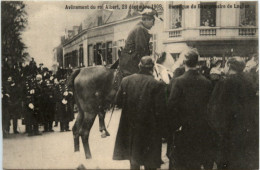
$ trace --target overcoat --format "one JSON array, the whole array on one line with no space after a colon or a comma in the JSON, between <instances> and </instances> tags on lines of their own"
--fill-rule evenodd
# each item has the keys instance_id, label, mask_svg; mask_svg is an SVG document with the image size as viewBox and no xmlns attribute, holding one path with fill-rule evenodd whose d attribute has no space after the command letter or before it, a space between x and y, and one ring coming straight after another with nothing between
<instances>
[{"instance_id":1,"label":"overcoat","mask_svg":"<svg viewBox=\"0 0 260 170\"><path fill-rule=\"evenodd\" d=\"M138 73L139 70L138 65L142 57L150 55L150 50L149 43L151 36L148 31L143 25L140 21L135 27L129 34L125 44L125 48L122 50L122 54L120 58L119 59L119 65L124 74L128 74Z\"/></svg>"},{"instance_id":2,"label":"overcoat","mask_svg":"<svg viewBox=\"0 0 260 170\"><path fill-rule=\"evenodd\" d=\"M25 122L23 122L27 125L34 125L39 123L43 123L43 114L42 109L44 108L42 102L43 104L43 93L41 84L37 84L35 80L31 80L29 78L26 82L25 88L27 89L23 90L26 92L25 104L24 108L25 116ZM33 108L30 108L29 105L33 105Z\"/></svg>"},{"instance_id":3,"label":"overcoat","mask_svg":"<svg viewBox=\"0 0 260 170\"><path fill-rule=\"evenodd\" d=\"M223 151L219 154L219 159L223 164L223 165L219 165L221 169L224 165L228 169L258 169L258 144L259 134L258 129L259 125L258 106L259 99L256 95L254 84L250 77L244 73L239 73L232 75L228 76L224 79L219 81L214 89L209 105L209 116L210 124L218 134L220 138L219 143L219 150Z\"/></svg>"},{"instance_id":4,"label":"overcoat","mask_svg":"<svg viewBox=\"0 0 260 170\"><path fill-rule=\"evenodd\" d=\"M17 85L15 81L10 81L12 82L8 82L8 87L7 87L9 92L10 98L10 103L9 108L10 114L12 118L19 119L21 116L22 105L21 100L22 102L21 92L21 88L18 84Z\"/></svg>"},{"instance_id":5,"label":"overcoat","mask_svg":"<svg viewBox=\"0 0 260 170\"><path fill-rule=\"evenodd\" d=\"M52 121L54 120L55 112L55 98L54 100L55 94L54 94L55 92L54 85L50 84L51 85L45 86L44 91L44 95L43 100L45 101L42 101L44 105L44 122Z\"/></svg>"},{"instance_id":6,"label":"overcoat","mask_svg":"<svg viewBox=\"0 0 260 170\"><path fill-rule=\"evenodd\" d=\"M67 85L63 82L58 85L59 92L58 90L57 94L58 93L56 97L58 98L56 98L57 116L57 121L64 122L69 122L73 120L74 119L73 104L73 93L68 89Z\"/></svg>"},{"instance_id":7,"label":"overcoat","mask_svg":"<svg viewBox=\"0 0 260 170\"><path fill-rule=\"evenodd\" d=\"M172 153L171 158L173 158L176 166L180 168L190 168L195 169L200 168L200 164L209 161L206 159L212 158L212 153L207 151L212 150L214 143L213 134L208 124L207 119L207 106L210 96L212 89L211 83L203 76L196 70L189 70L179 77L172 80L170 84L170 94L168 102L168 109L169 119L171 124L170 129L171 133L175 133L173 144L174 151Z\"/></svg>"},{"instance_id":8,"label":"overcoat","mask_svg":"<svg viewBox=\"0 0 260 170\"><path fill-rule=\"evenodd\" d=\"M161 121L163 117L163 113L165 108L164 104L166 103L165 98L165 86L163 82L160 82L154 79L152 75L144 74L134 74L123 79L119 90L117 96L117 104L122 106L122 112L118 131L114 150L113 159L116 160L128 160L133 161L141 165L152 167L160 167L161 159L161 140L162 136Z\"/></svg>"},{"instance_id":9,"label":"overcoat","mask_svg":"<svg viewBox=\"0 0 260 170\"><path fill-rule=\"evenodd\" d=\"M10 115L9 111L10 105L9 107L10 103L10 95L7 89L6 88L8 82L4 81L3 80L2 89L2 129L4 134L7 133L8 133L10 124Z\"/></svg>"}]
</instances>

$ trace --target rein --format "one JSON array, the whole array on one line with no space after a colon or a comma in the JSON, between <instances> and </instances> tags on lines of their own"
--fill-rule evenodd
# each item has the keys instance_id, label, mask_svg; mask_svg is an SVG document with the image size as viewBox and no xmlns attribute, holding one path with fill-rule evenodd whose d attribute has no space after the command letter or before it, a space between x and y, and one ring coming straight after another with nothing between
<instances>
[{"instance_id":1,"label":"rein","mask_svg":"<svg viewBox=\"0 0 260 170\"><path fill-rule=\"evenodd\" d=\"M110 117L107 127L108 128L110 124L114 111L116 104L115 106L115 101L116 95L122 80L123 76L122 75L122 71L121 73L120 69L117 69L114 74L115 74L114 77L112 90L115 90L116 92L113 97L112 108L111 116Z\"/></svg>"}]
</instances>

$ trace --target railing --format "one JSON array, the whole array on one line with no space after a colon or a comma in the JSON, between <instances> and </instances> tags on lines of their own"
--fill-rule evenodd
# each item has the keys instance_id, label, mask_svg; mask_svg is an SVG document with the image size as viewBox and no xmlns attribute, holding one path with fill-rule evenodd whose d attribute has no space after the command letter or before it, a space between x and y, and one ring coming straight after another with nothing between
<instances>
[{"instance_id":1,"label":"railing","mask_svg":"<svg viewBox=\"0 0 260 170\"><path fill-rule=\"evenodd\" d=\"M169 38L177 37L181 37L182 31L180 30L173 30L175 31L170 31L169 34Z\"/></svg>"},{"instance_id":2,"label":"railing","mask_svg":"<svg viewBox=\"0 0 260 170\"><path fill-rule=\"evenodd\" d=\"M247 36L256 35L256 28L239 28L239 35L242 36Z\"/></svg>"},{"instance_id":3,"label":"railing","mask_svg":"<svg viewBox=\"0 0 260 170\"><path fill-rule=\"evenodd\" d=\"M201 29L199 30L200 32L200 36L216 36L216 29Z\"/></svg>"}]
</instances>

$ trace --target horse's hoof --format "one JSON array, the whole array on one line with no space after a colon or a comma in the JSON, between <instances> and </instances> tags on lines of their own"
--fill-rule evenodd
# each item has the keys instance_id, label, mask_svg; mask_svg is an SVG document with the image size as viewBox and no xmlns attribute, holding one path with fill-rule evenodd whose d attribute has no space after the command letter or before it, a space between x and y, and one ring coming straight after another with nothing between
<instances>
[{"instance_id":1,"label":"horse's hoof","mask_svg":"<svg viewBox=\"0 0 260 170\"><path fill-rule=\"evenodd\" d=\"M85 159L92 159L92 157L93 156L89 155L84 156L87 158Z\"/></svg>"},{"instance_id":2,"label":"horse's hoof","mask_svg":"<svg viewBox=\"0 0 260 170\"><path fill-rule=\"evenodd\" d=\"M107 130L106 132L106 136L110 136L110 134Z\"/></svg>"},{"instance_id":3,"label":"horse's hoof","mask_svg":"<svg viewBox=\"0 0 260 170\"><path fill-rule=\"evenodd\" d=\"M105 130L102 130L101 133L101 138L106 138L108 136Z\"/></svg>"},{"instance_id":4,"label":"horse's hoof","mask_svg":"<svg viewBox=\"0 0 260 170\"><path fill-rule=\"evenodd\" d=\"M108 136L105 134L101 134L101 138L106 138Z\"/></svg>"}]
</instances>

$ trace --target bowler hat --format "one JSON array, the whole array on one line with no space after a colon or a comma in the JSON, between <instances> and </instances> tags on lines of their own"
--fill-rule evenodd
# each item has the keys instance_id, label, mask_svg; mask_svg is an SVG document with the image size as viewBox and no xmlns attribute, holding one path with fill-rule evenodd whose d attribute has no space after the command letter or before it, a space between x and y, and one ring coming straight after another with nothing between
<instances>
[{"instance_id":1,"label":"bowler hat","mask_svg":"<svg viewBox=\"0 0 260 170\"><path fill-rule=\"evenodd\" d=\"M140 63L139 64L139 68L153 68L154 66L154 61L152 57L150 56L144 56L143 58L142 56Z\"/></svg>"},{"instance_id":2,"label":"bowler hat","mask_svg":"<svg viewBox=\"0 0 260 170\"><path fill-rule=\"evenodd\" d=\"M245 68L245 64L244 60L240 57L233 57L229 59L228 58L227 64L229 64L230 69L231 69L238 72L243 72L244 68Z\"/></svg>"}]
</instances>

